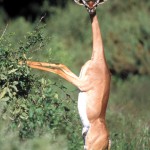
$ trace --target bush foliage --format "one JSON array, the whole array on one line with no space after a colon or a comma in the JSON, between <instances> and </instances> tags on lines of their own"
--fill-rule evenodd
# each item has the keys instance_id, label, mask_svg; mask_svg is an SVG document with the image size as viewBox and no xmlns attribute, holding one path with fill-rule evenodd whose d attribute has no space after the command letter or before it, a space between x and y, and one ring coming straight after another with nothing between
<instances>
[{"instance_id":1,"label":"bush foliage","mask_svg":"<svg viewBox=\"0 0 150 150\"><path fill-rule=\"evenodd\" d=\"M36 134L41 135L43 134L43 128L50 128L50 132L55 135L64 135L73 143L77 141L73 137L79 136L75 132L71 130L72 126L71 121L78 122L78 119L77 115L72 118L73 110L76 111L74 104L77 102L71 101L70 96L67 92L65 87L49 80L45 80L44 78L40 78L39 76L31 74L30 68L25 65L20 65L19 62L21 61L23 62L27 60L26 56L29 52L29 49L35 49L33 50L39 49L38 45L42 46L43 40L40 27L40 31L37 29L27 35L24 43L20 42L18 49L13 49L13 47L9 41L5 39L6 38L1 39L1 48L0 59L1 59L0 66L1 70L0 90L1 88L0 98L1 106L2 104L1 117L5 120L10 119L11 121L10 128L15 129L13 128L18 128L19 136L22 140L25 139L34 137ZM58 95L58 92L61 93L61 96ZM76 126L80 126L79 122L77 124ZM72 145L75 147L75 144ZM68 126L66 129L66 125ZM8 47L6 46L11 45Z\"/></svg>"}]
</instances>

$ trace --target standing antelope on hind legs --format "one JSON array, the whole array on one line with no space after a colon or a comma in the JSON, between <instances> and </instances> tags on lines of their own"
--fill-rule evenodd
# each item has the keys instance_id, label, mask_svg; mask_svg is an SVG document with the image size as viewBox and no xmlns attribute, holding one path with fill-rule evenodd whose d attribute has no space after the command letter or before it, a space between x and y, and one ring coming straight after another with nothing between
<instances>
[{"instance_id":1,"label":"standing antelope on hind legs","mask_svg":"<svg viewBox=\"0 0 150 150\"><path fill-rule=\"evenodd\" d=\"M84 138L84 142L85 144L84 149L87 150L105 150L110 149L109 134L107 129L106 124L105 118L107 105L109 97L110 85L111 77L105 57L102 39L98 20L95 9L91 7L90 8L91 4L89 7L86 6L89 12L90 16L92 29L93 39L93 45L92 56L90 60L85 63L81 70L79 78L78 76L77 76L68 69L65 65L61 64L55 64L40 62L26 61L26 63L29 67L37 69L54 73L60 76L68 81L77 87L80 91L78 99L78 109L81 120L83 124L83 127L82 134Z\"/></svg>"}]
</instances>

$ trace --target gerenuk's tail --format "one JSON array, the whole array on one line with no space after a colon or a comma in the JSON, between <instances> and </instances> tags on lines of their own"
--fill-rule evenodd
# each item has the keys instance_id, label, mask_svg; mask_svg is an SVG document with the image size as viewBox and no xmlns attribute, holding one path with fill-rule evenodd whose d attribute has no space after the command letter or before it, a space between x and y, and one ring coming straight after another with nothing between
<instances>
[{"instance_id":1,"label":"gerenuk's tail","mask_svg":"<svg viewBox=\"0 0 150 150\"><path fill-rule=\"evenodd\" d=\"M112 149L111 148L111 140L109 140L108 146L108 150Z\"/></svg>"}]
</instances>

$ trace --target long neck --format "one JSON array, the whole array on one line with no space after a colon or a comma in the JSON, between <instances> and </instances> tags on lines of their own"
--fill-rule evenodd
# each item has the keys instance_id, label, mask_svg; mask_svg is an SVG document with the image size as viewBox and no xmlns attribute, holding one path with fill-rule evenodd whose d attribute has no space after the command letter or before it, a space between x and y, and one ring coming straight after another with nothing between
<instances>
[{"instance_id":1,"label":"long neck","mask_svg":"<svg viewBox=\"0 0 150 150\"><path fill-rule=\"evenodd\" d=\"M91 59L95 61L100 61L98 60L103 59L105 58L104 55L103 43L102 40L100 28L98 20L96 13L95 13L91 15L90 16L92 28L93 40L93 46L92 57Z\"/></svg>"}]
</instances>

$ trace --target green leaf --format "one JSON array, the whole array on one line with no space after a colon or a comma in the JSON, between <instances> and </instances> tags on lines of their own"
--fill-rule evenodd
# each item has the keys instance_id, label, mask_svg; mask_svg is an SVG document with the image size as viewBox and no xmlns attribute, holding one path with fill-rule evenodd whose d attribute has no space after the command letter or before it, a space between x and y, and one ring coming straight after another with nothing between
<instances>
[{"instance_id":1,"label":"green leaf","mask_svg":"<svg viewBox=\"0 0 150 150\"><path fill-rule=\"evenodd\" d=\"M12 113L14 114L18 114L20 111L20 107L19 109L14 109L16 110Z\"/></svg>"},{"instance_id":2,"label":"green leaf","mask_svg":"<svg viewBox=\"0 0 150 150\"><path fill-rule=\"evenodd\" d=\"M9 71L8 70L8 74L10 74L15 72L17 72L15 71L19 69L13 69Z\"/></svg>"},{"instance_id":3,"label":"green leaf","mask_svg":"<svg viewBox=\"0 0 150 150\"><path fill-rule=\"evenodd\" d=\"M20 118L24 120L28 119L28 115L27 114L23 112L20 116Z\"/></svg>"},{"instance_id":4,"label":"green leaf","mask_svg":"<svg viewBox=\"0 0 150 150\"><path fill-rule=\"evenodd\" d=\"M57 99L58 99L58 95L59 94L55 93L54 98Z\"/></svg>"},{"instance_id":5,"label":"green leaf","mask_svg":"<svg viewBox=\"0 0 150 150\"><path fill-rule=\"evenodd\" d=\"M12 87L17 93L18 91L18 90L16 86L14 85L9 86Z\"/></svg>"},{"instance_id":6,"label":"green leaf","mask_svg":"<svg viewBox=\"0 0 150 150\"><path fill-rule=\"evenodd\" d=\"M31 108L29 111L29 117L32 118L34 114L34 112Z\"/></svg>"},{"instance_id":7,"label":"green leaf","mask_svg":"<svg viewBox=\"0 0 150 150\"><path fill-rule=\"evenodd\" d=\"M25 109L27 110L28 109L26 105L25 104L21 104L20 106Z\"/></svg>"},{"instance_id":8,"label":"green leaf","mask_svg":"<svg viewBox=\"0 0 150 150\"><path fill-rule=\"evenodd\" d=\"M7 97L0 99L0 100L5 102L9 100L9 97Z\"/></svg>"},{"instance_id":9,"label":"green leaf","mask_svg":"<svg viewBox=\"0 0 150 150\"><path fill-rule=\"evenodd\" d=\"M7 88L6 86L0 94L0 100L4 97L7 92Z\"/></svg>"},{"instance_id":10,"label":"green leaf","mask_svg":"<svg viewBox=\"0 0 150 150\"><path fill-rule=\"evenodd\" d=\"M13 85L17 85L18 83L18 81L14 81L13 84Z\"/></svg>"},{"instance_id":11,"label":"green leaf","mask_svg":"<svg viewBox=\"0 0 150 150\"><path fill-rule=\"evenodd\" d=\"M1 80L6 80L7 78L7 76L3 74L1 74L0 77Z\"/></svg>"},{"instance_id":12,"label":"green leaf","mask_svg":"<svg viewBox=\"0 0 150 150\"><path fill-rule=\"evenodd\" d=\"M12 95L9 88L7 88L7 90L9 97L13 98L12 97Z\"/></svg>"}]
</instances>

